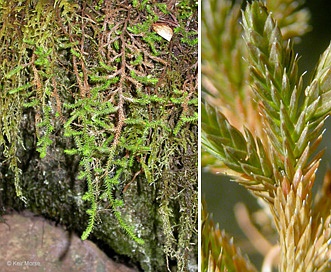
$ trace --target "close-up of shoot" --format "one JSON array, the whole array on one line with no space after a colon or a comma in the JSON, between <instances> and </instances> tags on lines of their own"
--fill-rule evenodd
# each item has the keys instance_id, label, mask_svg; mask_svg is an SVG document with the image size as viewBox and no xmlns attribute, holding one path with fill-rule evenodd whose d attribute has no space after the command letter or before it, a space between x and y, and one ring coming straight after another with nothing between
<instances>
[{"instance_id":1,"label":"close-up of shoot","mask_svg":"<svg viewBox=\"0 0 331 272\"><path fill-rule=\"evenodd\" d=\"M202 233L201 248L201 271L331 271L331 170L321 171L322 179L316 173L322 160L326 160L324 141L330 141L322 138L328 128L324 123L331 112L331 45L322 52L309 78L300 72L299 54L295 52L294 45L306 32L311 31L309 24L310 14L304 6L304 1L279 0L275 1L253 1L241 3L224 0L203 0L201 9L202 49L202 92L201 115L202 158L201 162L203 170L201 183L204 183L204 172L229 176L231 180L241 185L255 197L266 217L272 226L276 238L271 241L259 231L262 240L259 250L263 257L261 267L256 267L246 254L236 244L236 237L231 237L222 226L215 225L208 211L207 205L202 205L202 217L200 229Z\"/></svg>"}]
</instances>

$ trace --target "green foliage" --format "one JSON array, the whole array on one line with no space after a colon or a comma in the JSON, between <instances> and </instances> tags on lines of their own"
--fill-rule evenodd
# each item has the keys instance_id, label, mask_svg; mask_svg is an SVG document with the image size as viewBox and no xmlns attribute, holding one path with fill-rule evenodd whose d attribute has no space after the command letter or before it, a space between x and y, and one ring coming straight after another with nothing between
<instances>
[{"instance_id":1,"label":"green foliage","mask_svg":"<svg viewBox=\"0 0 331 272\"><path fill-rule=\"evenodd\" d=\"M238 22L240 14L240 4L232 5L230 1L215 1L204 1L202 12L202 36L206 41L201 44L202 57L201 57L203 66L202 71L205 76L203 79L202 89L208 94L209 99L217 99L216 103L224 101L232 111L236 112L236 103L238 95L241 100L245 100L245 82L248 76L247 69L247 65L243 59L246 54L242 39L241 38L242 32ZM216 74L215 71L221 71Z\"/></svg>"},{"instance_id":2,"label":"green foliage","mask_svg":"<svg viewBox=\"0 0 331 272\"><path fill-rule=\"evenodd\" d=\"M305 1L300 1L268 0L264 2L269 11L273 13L273 17L276 22L282 33L283 39L286 40L290 38L294 38L295 42L297 40L306 33L312 29L308 23L310 19L310 12L304 7Z\"/></svg>"},{"instance_id":3,"label":"green foliage","mask_svg":"<svg viewBox=\"0 0 331 272\"><path fill-rule=\"evenodd\" d=\"M255 2L249 12L244 13L243 22L250 63L250 69L253 79L253 89L257 97L262 103L261 112L263 116L263 123L266 124L265 131L273 147L272 151L274 158L284 157L283 161L274 160L274 167L283 170L289 180L293 180L295 173L299 170L307 173L312 163L309 159L316 149L325 119L330 112L331 108L328 102L322 106L319 100L324 94L325 90L329 91L328 86L321 88L320 78L314 78L304 92L302 84L302 76L298 77L297 57L294 53L290 42L285 46L279 29L270 15L265 12L261 12L261 8ZM329 49L324 54L322 62L328 59ZM274 168L276 183L280 183L279 176ZM324 69L324 63L319 65L319 69ZM313 163L318 163L320 154ZM328 66L324 72L328 73L330 69Z\"/></svg>"},{"instance_id":4,"label":"green foliage","mask_svg":"<svg viewBox=\"0 0 331 272\"><path fill-rule=\"evenodd\" d=\"M228 1L207 1L203 14L204 33L207 42L202 45L206 50L203 56L203 77L204 101L202 108L202 143L205 150L215 158L205 156L204 162L215 171L229 175L267 203L279 235L280 256L279 271L305 271L308 266L310 270L323 271L329 266L330 249L320 256L313 240L320 240L322 248L330 247L322 235L311 226L318 226L325 231L331 231L322 222L330 220L330 214L321 216L314 208L312 203L315 174L323 154L319 149L325 120L331 112L330 100L330 46L326 50L319 61L313 78L305 88L303 84L303 76L298 73L298 56L294 53L292 41L287 39L301 35L310 29L307 23L309 16L308 12L292 1L255 1L248 3L242 14L243 39L241 39L242 31L237 23L240 19L239 6L233 5ZM204 268L234 269L230 267L224 268L225 254L218 255L214 252L225 251L224 245L213 245L209 239L221 239L212 228L203 232L203 237L210 245L205 244L204 258ZM206 14L214 11L223 15L215 17ZM308 251L313 257L304 257ZM235 256L235 252L228 254Z\"/></svg>"},{"instance_id":5,"label":"green foliage","mask_svg":"<svg viewBox=\"0 0 331 272\"><path fill-rule=\"evenodd\" d=\"M59 144L72 143L64 146L64 153L79 161L79 168L76 177L84 185L85 193L81 199L86 203L86 212L89 218L81 239L87 239L97 223L101 212L114 216L123 230L139 244L143 244L142 230L136 229L127 221L135 222L134 215L122 213L126 204L120 197L135 184L135 180L144 180L143 186L155 188L155 203L162 203L165 212L160 212L161 223L165 232L161 236L167 258L177 259L179 269L185 270L194 233L197 214L197 78L197 6L187 2L180 5L180 10L186 10L185 16L178 16L178 26L181 32L173 37L179 41L181 34L187 39L182 55L175 55L168 49L169 43L153 31L152 24L171 12L165 4L160 3L153 5L151 1L134 1L127 8L118 1L89 1L79 4L72 1L57 0L52 2L27 0L13 7L9 3L0 2L0 16L2 27L0 31L1 46L0 67L0 109L1 113L0 128L3 132L0 136L1 153L13 174L17 195L29 203L20 188L19 182L21 173L18 150L22 147L22 136L21 125L24 120L23 111L33 114L34 122L31 126L36 138L35 148L43 161L52 160L54 155L48 150ZM188 17L194 24L187 30ZM181 222L185 222L185 226L177 227ZM180 174L182 170L187 174Z\"/></svg>"},{"instance_id":6,"label":"green foliage","mask_svg":"<svg viewBox=\"0 0 331 272\"><path fill-rule=\"evenodd\" d=\"M50 112L51 110L49 106L45 106L44 109L44 120L41 122L37 124L38 128L43 127L45 127L45 132L42 134L44 134L40 139L37 144L38 147L37 150L40 154L40 157L43 158L46 156L47 152L47 146L51 145L53 142L50 137L51 137L53 130L54 132L54 127L51 123L50 116Z\"/></svg>"},{"instance_id":7,"label":"green foliage","mask_svg":"<svg viewBox=\"0 0 331 272\"><path fill-rule=\"evenodd\" d=\"M202 142L207 151L227 165L231 169L242 174L238 181L244 184L257 194L262 196L267 199L269 195L264 193L265 191L269 192L269 194L273 194L273 176L272 165L268 157L264 146L260 139L255 140L250 131L247 128L244 135L236 128L231 125L223 114L207 104L202 106Z\"/></svg>"},{"instance_id":8,"label":"green foliage","mask_svg":"<svg viewBox=\"0 0 331 272\"><path fill-rule=\"evenodd\" d=\"M248 117L251 113L249 107L241 108L253 97L245 84L249 73L253 78L253 88L254 94L260 102L263 119L261 122L266 125L266 129L262 132L267 134L275 148L273 152L275 158L290 155L290 150L294 150L293 156L285 158L285 162L291 164L298 160L306 143L312 139L307 132L316 137L320 131L325 115L318 120L313 116L314 108L310 107L308 113L308 107L318 95L316 91L306 95L306 102L299 106L299 102L303 97L302 78L298 76L297 58L294 54L291 43L285 43L280 30L275 24L271 16L266 13L258 14L260 10L256 8L257 3L252 4L254 13L243 13L243 23L248 51L247 53L240 37L241 31L237 23L239 16L239 6L233 6L227 1L208 1L203 11L203 21L206 27L204 29L208 42L203 44L203 54L206 92L206 100L210 105L227 104L231 111L235 113L239 111ZM209 151L235 170L248 175L262 174L267 177L271 177L270 164L265 159L261 161L257 159L257 154L266 159L262 146L266 140L264 135L256 135L261 138L254 139L248 127L243 133L231 125L226 119L227 117L207 105L203 112L204 142ZM299 21L283 20L282 27L293 29L292 36L303 34L297 25L305 26L305 32L309 29L305 21L310 17L306 11L291 8L292 13L288 12L287 17L294 13L295 18L302 13ZM267 2L267 6L274 9L274 13L280 12L277 8L280 4L274 4ZM248 54L249 64L249 70L240 56ZM287 166L278 161L273 167L284 170ZM225 16L211 17L206 15L214 12L223 14ZM213 73L218 65L223 73ZM256 111L257 104L249 102ZM240 115L233 114L236 119L241 119ZM254 122L260 124L259 117ZM294 173L288 173L290 179ZM308 97L314 93L314 98ZM289 129L289 123L294 124ZM252 166L246 168L247 163ZM277 177L277 173L271 173ZM221 131L222 137L218 136ZM303 139L308 140L303 143ZM309 154L313 153L313 148ZM293 132L288 130L292 128Z\"/></svg>"},{"instance_id":9,"label":"green foliage","mask_svg":"<svg viewBox=\"0 0 331 272\"><path fill-rule=\"evenodd\" d=\"M260 12L256 2L252 6L253 13L247 11L243 17L243 26L246 31L245 39L248 47L249 69L253 79L253 91L260 103L263 118L264 130L270 140L271 147L273 145L272 155L275 160L271 163L263 147L263 138L254 138L247 128L243 134L237 129L229 124L224 115L209 106L202 110L203 130L203 141L208 150L224 162L227 166L236 171L245 174L245 178L254 181L250 188L254 188L253 184L257 182L259 192L261 184L265 184L264 190L269 191L267 184L280 183L281 172L285 171L287 178L292 180L297 169L304 169L308 160L308 156L316 150L316 145L305 151L307 143L313 141L320 133L326 115L321 115L316 120L317 101L318 93L314 84L308 87L304 98L302 83L302 78L298 76L297 58L293 52L291 43L285 44L279 29L275 24L271 16ZM277 159L285 156L284 162ZM313 87L315 91L308 91ZM275 179L271 182L272 175ZM302 105L299 104L302 99Z\"/></svg>"},{"instance_id":10,"label":"green foliage","mask_svg":"<svg viewBox=\"0 0 331 272\"><path fill-rule=\"evenodd\" d=\"M191 22L189 30L181 25L180 23L179 26L174 29L174 33L181 35L181 42L186 44L189 46L196 46L198 43L197 30L195 26L194 27L194 22ZM178 9L180 15L179 18L181 20L189 20L193 17L196 16L197 10L197 6L198 2L190 0L186 0L184 1L180 1L177 6L176 8Z\"/></svg>"},{"instance_id":11,"label":"green foliage","mask_svg":"<svg viewBox=\"0 0 331 272\"><path fill-rule=\"evenodd\" d=\"M197 7L198 3L197 1L189 0L183 0L178 3L177 7L179 10L179 18L185 20L193 17L195 15L193 14L197 12Z\"/></svg>"}]
</instances>

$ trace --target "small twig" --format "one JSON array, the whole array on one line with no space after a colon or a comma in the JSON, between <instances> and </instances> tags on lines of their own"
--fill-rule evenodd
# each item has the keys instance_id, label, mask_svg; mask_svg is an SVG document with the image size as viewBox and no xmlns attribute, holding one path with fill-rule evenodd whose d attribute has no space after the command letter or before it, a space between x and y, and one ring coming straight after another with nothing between
<instances>
[{"instance_id":1,"label":"small twig","mask_svg":"<svg viewBox=\"0 0 331 272\"><path fill-rule=\"evenodd\" d=\"M267 254L264 259L262 267L262 272L271 272L273 271L272 268L274 264L279 263L279 261L280 247L281 246L277 245L273 247L272 247L270 251Z\"/></svg>"},{"instance_id":2,"label":"small twig","mask_svg":"<svg viewBox=\"0 0 331 272\"><path fill-rule=\"evenodd\" d=\"M248 211L245 206L245 205L241 203L237 203L234 208L235 216L238 223L242 230L245 234L251 243L256 249L260 254L264 256L268 254L272 248L273 246L270 242L263 237L263 236L252 223L250 219Z\"/></svg>"},{"instance_id":3,"label":"small twig","mask_svg":"<svg viewBox=\"0 0 331 272\"><path fill-rule=\"evenodd\" d=\"M124 187L123 192L124 193L125 193L130 185L142 171L142 169L140 169L140 170L136 172L131 181Z\"/></svg>"}]
</instances>

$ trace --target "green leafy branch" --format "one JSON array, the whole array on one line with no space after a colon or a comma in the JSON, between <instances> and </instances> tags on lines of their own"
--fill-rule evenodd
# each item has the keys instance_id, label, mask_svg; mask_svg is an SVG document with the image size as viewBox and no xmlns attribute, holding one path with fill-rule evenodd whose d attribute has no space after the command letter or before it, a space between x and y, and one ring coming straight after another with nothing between
<instances>
[{"instance_id":1,"label":"green leafy branch","mask_svg":"<svg viewBox=\"0 0 331 272\"><path fill-rule=\"evenodd\" d=\"M259 101L259 110L262 116L264 126L264 131L267 135L268 141L263 143L272 145L271 155L273 163L274 175L277 183L292 181L295 188L298 181L292 179L301 172L308 186L311 175L317 167L323 152L318 153L313 161L309 161L309 157L317 148L325 119L331 108L326 105L321 106L319 98L329 86L325 86L324 91L319 85L320 79L315 77L303 93L302 76L298 77L297 57L295 56L290 42L285 46L279 29L270 15L263 6L253 3L251 9L246 9L243 18L243 24L249 57L250 69L253 80L253 90ZM282 184L289 188L291 184ZM327 49L324 60L329 53ZM303 103L299 104L302 98Z\"/></svg>"},{"instance_id":2,"label":"green leafy branch","mask_svg":"<svg viewBox=\"0 0 331 272\"><path fill-rule=\"evenodd\" d=\"M230 125L230 124L222 113L211 106L207 104L202 104L202 142L205 148L214 156L225 163L227 167L234 171L227 174L238 177L238 181L254 192L256 194L267 200L272 201L272 197L274 194L274 189L273 170L271 162L261 140L255 138L248 129L245 129L245 133L244 135L236 128Z\"/></svg>"},{"instance_id":3,"label":"green leafy branch","mask_svg":"<svg viewBox=\"0 0 331 272\"><path fill-rule=\"evenodd\" d=\"M287 37L303 34L297 26L305 26L309 16L305 10L300 11L295 6L288 3L290 10L279 24L283 27L280 29L273 16L274 12L280 14L281 9L271 13L269 9L280 7L279 0L275 5L268 3L256 2L248 3L242 14L242 23L246 48L243 52L247 67L235 58L238 48L244 45L239 41L238 30L232 20L238 17L237 6L232 9L229 3L225 2L223 7L226 12L225 20L219 23L216 19L210 22L206 18L205 25L212 24L210 34L218 27L222 33L220 40L215 40L216 35L210 36L208 45L215 51L216 45L229 50L228 55L223 57L222 51L214 63L218 63L221 71L226 71L221 77L231 89L223 91L221 84L217 84L218 75L210 73L209 67L213 67L209 55L207 59L204 85L206 89L205 102L202 108L202 145L215 158L208 161L215 165L220 160L223 164L217 165L217 170L234 177L240 183L267 202L273 217L279 236L279 246L281 254L279 268L283 271L304 271L309 270L324 271L329 265L330 249L328 239L320 230L330 232L330 227L324 224L330 220L330 212L317 213L312 204L312 190L315 180L315 174L323 154L318 148L322 138L324 122L331 110L330 101L330 45L325 51L319 61L314 75L310 83L304 89L302 75L298 76L298 56L294 54L292 42L285 39L282 33ZM234 63L239 81L230 75ZM237 31L225 32L225 22ZM222 1L210 1L211 6L217 3L221 5ZM255 125L250 122L251 118L255 118ZM325 254L320 254L320 249L325 250ZM249 78L249 85L243 82ZM231 95L236 98L229 102ZM207 265L215 265L216 260ZM304 32L310 28L305 27ZM234 62L227 61L228 58Z\"/></svg>"}]
</instances>

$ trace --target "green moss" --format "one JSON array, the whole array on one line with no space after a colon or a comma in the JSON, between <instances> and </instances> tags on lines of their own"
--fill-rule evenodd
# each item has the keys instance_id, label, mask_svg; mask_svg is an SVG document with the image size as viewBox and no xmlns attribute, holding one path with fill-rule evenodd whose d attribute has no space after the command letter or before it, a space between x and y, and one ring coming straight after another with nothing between
<instances>
[{"instance_id":1,"label":"green moss","mask_svg":"<svg viewBox=\"0 0 331 272\"><path fill-rule=\"evenodd\" d=\"M6 173L8 181L14 185L16 194L26 203L26 207L72 226L82 234L82 239L96 236L116 248L110 233L102 230L110 221L118 226L117 232L127 233L132 242L128 247L117 248L121 253L129 255L134 243L144 254L146 261L153 253L149 247L162 245L163 254L177 262L179 270L183 270L187 263L196 224L197 206L197 67L197 43L187 42L180 55L169 50L169 43L153 31L152 25L159 17L170 13L165 4L152 5L151 1L133 2L131 8L125 8L115 1L90 1L80 5L64 0L51 3L40 1L36 3L27 0L13 7L6 3L0 3L0 17L2 25L0 33L1 44L0 71L3 76L0 80L1 92L0 102L1 116L0 155L4 160L1 172ZM124 195L131 190L148 198L158 227L140 217L133 208L142 202L146 204L147 199L131 202ZM186 31L186 18L175 13L181 31L196 39L196 32ZM59 209L62 204L79 214L75 223ZM150 241L151 233L139 229L146 228L160 231L155 242ZM53 184L46 188L55 195L40 189L36 190L38 181ZM13 191L8 189L7 206L24 207L17 202L9 199ZM196 6L192 5L190 20L197 20ZM55 160L66 173L56 174ZM31 172L32 160L36 160L36 173ZM182 34L175 35L173 41L179 43ZM31 180L27 180L22 174L29 173ZM50 175L59 179L59 187ZM140 246L145 241L149 246ZM185 228L177 225L185 223ZM138 186L141 190L132 190Z\"/></svg>"}]
</instances>

